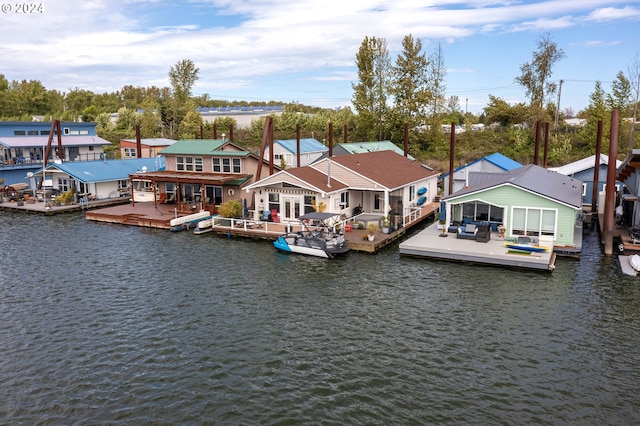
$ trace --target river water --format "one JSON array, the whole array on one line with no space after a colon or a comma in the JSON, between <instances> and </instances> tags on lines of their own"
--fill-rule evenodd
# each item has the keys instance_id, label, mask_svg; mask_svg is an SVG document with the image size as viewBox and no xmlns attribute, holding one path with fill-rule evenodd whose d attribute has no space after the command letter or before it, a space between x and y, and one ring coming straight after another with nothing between
<instances>
[{"instance_id":1,"label":"river water","mask_svg":"<svg viewBox=\"0 0 640 426\"><path fill-rule=\"evenodd\" d=\"M377 254L348 253L344 258L332 260L278 253L269 242L87 222L78 214L47 217L2 212L0 291L0 424L233 424L506 424L637 424L640 417L640 278L623 276L615 258L603 257L596 233L587 231L581 260L559 259L553 274L403 257L395 245Z\"/></svg>"}]
</instances>

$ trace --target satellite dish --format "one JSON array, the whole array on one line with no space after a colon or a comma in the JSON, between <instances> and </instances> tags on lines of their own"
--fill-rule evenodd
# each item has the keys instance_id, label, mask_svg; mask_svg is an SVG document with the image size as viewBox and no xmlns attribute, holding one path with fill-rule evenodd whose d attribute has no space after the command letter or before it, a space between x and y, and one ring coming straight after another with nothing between
<instances>
[{"instance_id":1,"label":"satellite dish","mask_svg":"<svg viewBox=\"0 0 640 426\"><path fill-rule=\"evenodd\" d=\"M147 172L147 167L145 166L142 167L142 172L145 173Z\"/></svg>"}]
</instances>

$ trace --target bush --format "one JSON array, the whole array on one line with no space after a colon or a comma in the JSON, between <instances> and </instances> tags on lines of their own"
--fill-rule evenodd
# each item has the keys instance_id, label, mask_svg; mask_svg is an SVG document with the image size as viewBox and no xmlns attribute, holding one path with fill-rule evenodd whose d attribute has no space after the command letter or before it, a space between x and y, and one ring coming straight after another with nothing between
<instances>
[{"instance_id":1,"label":"bush","mask_svg":"<svg viewBox=\"0 0 640 426\"><path fill-rule=\"evenodd\" d=\"M223 203L217 209L220 216L227 218L234 218L241 217L243 208L240 202L236 200L231 200Z\"/></svg>"}]
</instances>

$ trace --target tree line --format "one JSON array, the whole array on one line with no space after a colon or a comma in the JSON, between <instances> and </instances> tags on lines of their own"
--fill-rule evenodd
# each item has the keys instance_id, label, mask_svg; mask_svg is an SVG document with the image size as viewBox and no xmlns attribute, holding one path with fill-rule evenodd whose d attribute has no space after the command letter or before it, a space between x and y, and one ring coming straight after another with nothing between
<instances>
[{"instance_id":1,"label":"tree line","mask_svg":"<svg viewBox=\"0 0 640 426\"><path fill-rule=\"evenodd\" d=\"M502 98L490 95L487 105L479 116L462 110L458 96L446 97L446 69L443 49L439 43L428 55L424 50L421 40L410 35L403 37L401 50L393 62L385 39L373 36L364 38L356 55L357 81L352 83L352 108L328 109L292 103L285 104L285 112L273 117L274 137L278 139L292 139L299 125L303 137L313 137L326 143L332 137L334 142L390 140L402 148L407 128L410 154L440 169L446 169L449 156L449 135L442 129L454 124L465 127L466 131L456 136L456 162L462 164L497 151L525 164L533 159L534 130L536 122L553 123L548 156L549 165L558 165L594 154L597 123L600 119L608 127L613 108L620 110L619 135L620 155L640 142L635 126L640 88L640 60L637 53L626 73L619 71L608 94L597 81L587 109L576 114L570 109L559 111L554 97L562 86L552 79L554 65L567 57L546 32L539 37L531 61L520 65L520 74L513 79L525 89L528 101L511 105ZM117 146L121 138L133 138L138 125L143 138L164 137L176 139L212 138L214 125L221 133L233 125L235 141L251 149L260 146L265 118L255 119L247 129L239 129L231 117L219 117L212 123L204 123L196 108L249 104L243 101L214 100L207 95L193 96L192 89L199 78L199 70L191 59L184 59L171 66L168 72L170 87L141 87L125 86L120 90L108 93L96 93L76 87L65 93L47 89L37 80L9 81L0 73L0 120L30 120L35 115L67 121L97 121L97 133ZM563 125L563 119L574 116L585 119L587 125L577 128ZM485 123L484 131L471 131L472 124ZM282 104L270 101L251 105L267 105ZM115 111L118 116L114 123L111 116ZM334 133L329 136L329 122Z\"/></svg>"}]
</instances>

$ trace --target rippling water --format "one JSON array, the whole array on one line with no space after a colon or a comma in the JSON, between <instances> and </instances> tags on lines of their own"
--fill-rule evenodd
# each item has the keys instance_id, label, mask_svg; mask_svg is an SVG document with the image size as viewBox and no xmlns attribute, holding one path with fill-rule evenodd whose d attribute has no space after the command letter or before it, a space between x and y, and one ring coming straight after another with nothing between
<instances>
[{"instance_id":1,"label":"rippling water","mask_svg":"<svg viewBox=\"0 0 640 426\"><path fill-rule=\"evenodd\" d=\"M640 362L640 278L622 276L615 258L602 257L596 233L585 235L586 250L580 260L559 259L553 274L399 257L396 245L376 255L353 253L332 261L276 252L268 242L171 232L89 222L77 214L53 217L0 213L3 225L0 241L3 257L0 272L0 423L18 424L637 424L639 418Z\"/></svg>"}]
</instances>

